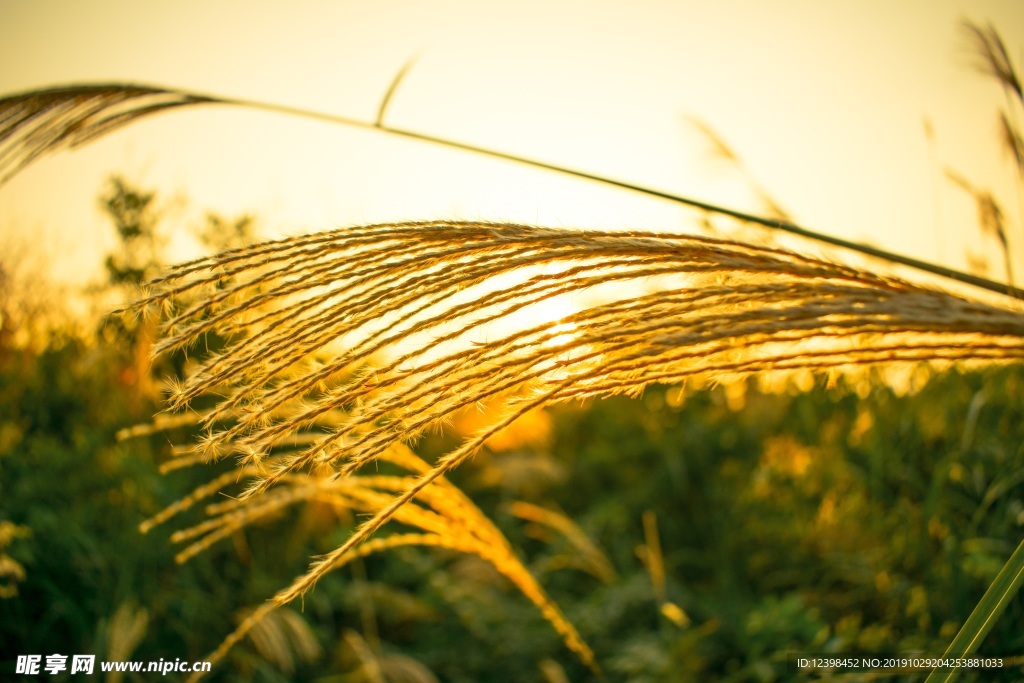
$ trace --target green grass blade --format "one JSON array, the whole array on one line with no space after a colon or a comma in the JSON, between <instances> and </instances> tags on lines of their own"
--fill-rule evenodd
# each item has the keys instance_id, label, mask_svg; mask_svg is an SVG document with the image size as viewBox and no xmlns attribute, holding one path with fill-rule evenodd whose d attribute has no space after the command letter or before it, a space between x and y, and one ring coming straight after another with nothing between
<instances>
[{"instance_id":1,"label":"green grass blade","mask_svg":"<svg viewBox=\"0 0 1024 683\"><path fill-rule=\"evenodd\" d=\"M946 651L945 656L961 656L973 654L1024 582L1024 540L1022 542L1001 570ZM960 672L960 668L934 669L924 683L949 683L955 680Z\"/></svg>"}]
</instances>

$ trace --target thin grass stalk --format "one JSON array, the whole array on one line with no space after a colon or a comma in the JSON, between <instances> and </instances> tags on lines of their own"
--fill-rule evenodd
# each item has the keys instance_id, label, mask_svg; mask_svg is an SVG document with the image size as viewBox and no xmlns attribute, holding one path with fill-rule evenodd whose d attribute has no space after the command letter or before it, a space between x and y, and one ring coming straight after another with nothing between
<instances>
[{"instance_id":1,"label":"thin grass stalk","mask_svg":"<svg viewBox=\"0 0 1024 683\"><path fill-rule=\"evenodd\" d=\"M222 104L281 113L371 130L559 173L669 201L706 212L725 216L873 257L990 291L1022 298L1024 291L972 275L880 249L812 231L789 221L755 215L672 193L520 156L382 124L383 112L395 89L389 89L375 123L258 101L208 95L161 87L129 85L113 83L69 86L18 93L0 99L0 185L41 155L61 148L77 146L154 112L195 104ZM155 104L142 103L146 98L159 98ZM392 84L397 86L407 65Z\"/></svg>"},{"instance_id":2,"label":"thin grass stalk","mask_svg":"<svg viewBox=\"0 0 1024 683\"><path fill-rule=\"evenodd\" d=\"M981 643L1024 583L1024 541L1022 541L998 574L951 643L942 657L947 658L955 658L968 657L976 653ZM951 683L958 678L961 669L957 667L951 668L935 668L924 683Z\"/></svg>"}]
</instances>

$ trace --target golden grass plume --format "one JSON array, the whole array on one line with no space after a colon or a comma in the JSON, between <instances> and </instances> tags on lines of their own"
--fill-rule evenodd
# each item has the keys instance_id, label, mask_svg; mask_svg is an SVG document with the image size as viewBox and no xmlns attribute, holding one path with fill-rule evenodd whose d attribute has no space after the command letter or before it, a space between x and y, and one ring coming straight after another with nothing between
<instances>
[{"instance_id":1,"label":"golden grass plume","mask_svg":"<svg viewBox=\"0 0 1024 683\"><path fill-rule=\"evenodd\" d=\"M90 84L43 89L9 95L0 99L0 184L4 183L43 154L84 144L150 114L185 105L218 101L205 96L156 87L115 84Z\"/></svg>"},{"instance_id":2,"label":"golden grass plume","mask_svg":"<svg viewBox=\"0 0 1024 683\"><path fill-rule=\"evenodd\" d=\"M144 532L220 493L229 495L223 501L205 505L206 520L171 535L172 542L188 544L176 557L180 564L245 527L278 515L289 507L303 503L326 504L341 512L372 513L389 503L394 496L416 484L416 476L428 472L431 467L399 443L379 456L405 473L401 475L360 475L336 479L294 473L259 498L241 500L230 495L235 483L257 474L253 465L222 475L142 524ZM519 559L503 534L459 489L440 476L394 515L395 522L413 530L371 540L343 554L333 556L330 566L320 564L325 572L343 567L351 561L376 553L400 547L421 546L453 550L479 557L490 564L536 606L569 648L591 669L599 671L593 653L571 623ZM215 664L245 635L263 644L274 628L266 623L307 586L304 575L268 602L248 614L207 660ZM272 661L290 661L275 654Z\"/></svg>"},{"instance_id":3,"label":"golden grass plume","mask_svg":"<svg viewBox=\"0 0 1024 683\"><path fill-rule=\"evenodd\" d=\"M238 504L252 502L244 517L309 495L307 489L276 486L313 475L315 488L338 486L333 496L350 496L343 484L363 467L479 402L504 398L507 412L429 468L377 491L366 506L375 512L344 544L311 566L309 572L275 598L278 604L294 599L344 559L377 547L366 542L387 521L409 514L409 503L474 453L492 435L532 409L574 399L640 392L647 384L722 379L779 370L822 369L899 361L1009 361L1024 358L1024 317L1017 311L781 250L710 238L645 232L578 231L517 225L434 221L343 229L265 243L186 263L154 282L132 310L162 313L164 337L155 352L191 347L211 333L229 340L220 351L202 357L169 395L170 408L183 411L197 397L216 393L223 398L201 416L207 430L196 451L209 459L233 454L252 483ZM303 433L306 444L286 454L274 454Z\"/></svg>"},{"instance_id":4,"label":"golden grass plume","mask_svg":"<svg viewBox=\"0 0 1024 683\"><path fill-rule=\"evenodd\" d=\"M567 175L737 220L898 264L991 291L1006 292L1024 298L1024 291L971 274L802 227L785 218L785 212L761 189L756 189L773 216L756 215L694 198L510 153L385 124L384 115L392 96L413 63L413 58L397 73L379 107L376 119L369 121L279 104L195 92L162 86L115 83L88 83L37 89L0 97L0 186L41 156L83 144L152 114L195 104L217 104L273 112L377 132ZM968 24L968 38L976 44L983 71L992 73L1020 96L1019 82L994 29L983 30Z\"/></svg>"}]
</instances>

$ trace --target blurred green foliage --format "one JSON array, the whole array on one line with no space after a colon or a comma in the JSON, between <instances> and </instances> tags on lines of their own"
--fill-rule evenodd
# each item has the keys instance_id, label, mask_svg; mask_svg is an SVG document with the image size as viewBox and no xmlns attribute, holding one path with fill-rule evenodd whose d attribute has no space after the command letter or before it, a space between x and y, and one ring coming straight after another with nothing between
<instances>
[{"instance_id":1,"label":"blurred green foliage","mask_svg":"<svg viewBox=\"0 0 1024 683\"><path fill-rule=\"evenodd\" d=\"M503 529L596 653L609 681L777 681L798 679L787 653L941 653L1020 540L1024 525L1024 371L1018 367L940 371L902 396L879 374L800 390L762 392L756 384L689 391L653 386L639 399L618 398L554 410L549 435L499 450L486 450L452 477ZM0 539L0 585L13 586L17 594L0 600L0 665L6 680L18 654L92 654L146 660L204 658L245 614L305 569L309 555L327 552L345 539L355 521L315 505L237 535L179 567L167 528L140 535L138 524L232 463L159 474L172 443L188 443L187 428L118 442L117 431L148 420L159 407L155 383L142 375L175 373L185 358L150 369L146 324L107 321L92 336L52 335L43 344L0 347L0 522L19 530ZM365 559L323 580L300 605L237 646L210 680L309 681L430 680L427 669L441 682L591 680L532 605L483 561L447 552L405 549ZM134 280L158 261L153 196L119 180L108 187L105 202L124 248L109 259L111 287ZM581 547L512 515L510 503L523 500L568 515L606 555L615 572L587 573L565 560ZM1024 604L1018 596L981 647L982 655L1024 654ZM208 237L220 248L251 235L251 219L210 218ZM460 437L449 433L424 438L417 449L429 459ZM1018 680L1021 662L1002 673L967 674L965 680Z\"/></svg>"},{"instance_id":2,"label":"blurred green foliage","mask_svg":"<svg viewBox=\"0 0 1024 683\"><path fill-rule=\"evenodd\" d=\"M561 496L561 504L606 546L626 577L631 542L640 544L639 515L648 508L659 516L669 595L693 620L681 631L664 622L641 630L634 621L617 637L636 641L644 631L645 651L664 653L660 658L613 659L628 680L672 680L678 670L729 680L789 680L786 652L847 653L942 652L1018 543L1024 523L1024 448L1021 405L1023 375L1017 367L969 373L942 372L914 395L900 397L877 376L863 398L843 379L831 390L819 385L807 393L765 394L750 385L742 409L730 408L726 390L699 392L672 408L662 389L649 390L642 401L611 400L559 416L557 451L572 462L571 497ZM1024 642L1024 605L1018 597L981 648L982 653L1005 655L1021 652ZM610 617L594 616L579 625L584 635ZM605 630L590 637L617 639ZM1019 665L1005 680L1019 678ZM1000 680L988 674L978 680Z\"/></svg>"}]
</instances>

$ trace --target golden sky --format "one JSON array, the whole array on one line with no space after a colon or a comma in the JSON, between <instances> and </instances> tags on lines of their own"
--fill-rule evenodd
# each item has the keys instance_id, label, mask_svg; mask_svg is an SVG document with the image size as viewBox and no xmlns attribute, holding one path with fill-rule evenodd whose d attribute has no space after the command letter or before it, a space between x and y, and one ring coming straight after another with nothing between
<instances>
[{"instance_id":1,"label":"golden sky","mask_svg":"<svg viewBox=\"0 0 1024 683\"><path fill-rule=\"evenodd\" d=\"M1018 65L1024 60L1024 1L939 0L656 2L525 0L501 3L460 0L425 2L164 2L0 0L0 94L74 82L125 81L167 85L372 120L392 77L413 55L418 57L387 111L393 125L543 160L750 211L764 211L747 179L716 156L694 120L710 126L738 154L750 176L806 227L964 269L966 249L990 257L993 278L1003 276L991 240L979 234L972 201L942 175L947 165L1000 198L1018 245L1023 244L1020 186L997 141L996 115L1006 101L998 86L975 72L956 25L962 17L996 25ZM666 203L577 180L385 135L281 115L223 107L159 114L78 151L45 158L0 189L0 232L21 235L54 253L57 276L78 282L94 275L114 239L95 202L105 177L116 172L171 197L188 198L167 218L176 254L186 255L187 231L208 208L229 215L255 211L266 236L388 220L442 218L509 220L552 225L689 230L694 214ZM925 117L934 129L934 146L925 137Z\"/></svg>"}]
</instances>

